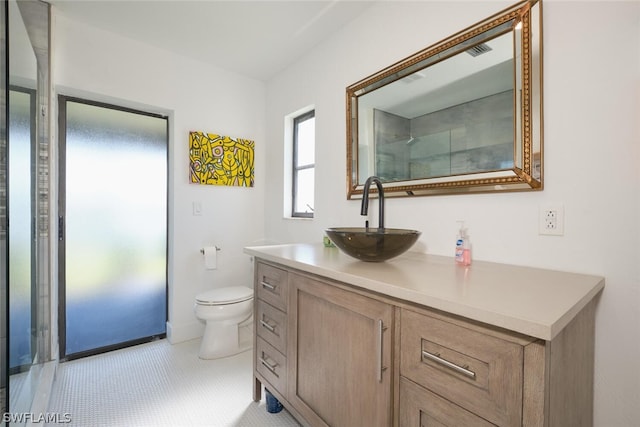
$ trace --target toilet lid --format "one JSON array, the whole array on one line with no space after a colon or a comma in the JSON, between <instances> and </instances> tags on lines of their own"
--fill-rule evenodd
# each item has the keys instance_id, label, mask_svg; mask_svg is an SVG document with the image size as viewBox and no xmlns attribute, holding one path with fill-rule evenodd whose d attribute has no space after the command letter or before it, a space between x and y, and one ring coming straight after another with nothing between
<instances>
[{"instance_id":1,"label":"toilet lid","mask_svg":"<svg viewBox=\"0 0 640 427\"><path fill-rule=\"evenodd\" d=\"M235 303L245 301L253 297L253 289L242 286L232 286L230 287L225 287L212 290L201 293L196 296L196 303L208 305L215 305Z\"/></svg>"}]
</instances>

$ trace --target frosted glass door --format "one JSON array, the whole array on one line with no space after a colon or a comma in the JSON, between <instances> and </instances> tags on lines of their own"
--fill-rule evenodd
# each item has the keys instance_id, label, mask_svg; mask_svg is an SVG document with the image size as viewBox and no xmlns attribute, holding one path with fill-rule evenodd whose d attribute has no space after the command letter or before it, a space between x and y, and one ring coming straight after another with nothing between
<instances>
[{"instance_id":1,"label":"frosted glass door","mask_svg":"<svg viewBox=\"0 0 640 427\"><path fill-rule=\"evenodd\" d=\"M63 181L64 218L60 220L60 239L63 258L65 311L60 313L65 331L61 336L66 356L106 350L164 335L166 331L167 309L166 289L167 171L167 118L110 108L61 98L60 109L64 122L64 141L61 149L64 154Z\"/></svg>"},{"instance_id":2,"label":"frosted glass door","mask_svg":"<svg viewBox=\"0 0 640 427\"><path fill-rule=\"evenodd\" d=\"M32 364L35 354L33 318L35 314L33 310L34 299L32 273L32 191L31 166L33 133L35 101L35 91L10 89L9 138L9 214L10 220L9 259L9 284L10 290L9 309L10 329L9 334L10 364L11 374L27 370Z\"/></svg>"}]
</instances>

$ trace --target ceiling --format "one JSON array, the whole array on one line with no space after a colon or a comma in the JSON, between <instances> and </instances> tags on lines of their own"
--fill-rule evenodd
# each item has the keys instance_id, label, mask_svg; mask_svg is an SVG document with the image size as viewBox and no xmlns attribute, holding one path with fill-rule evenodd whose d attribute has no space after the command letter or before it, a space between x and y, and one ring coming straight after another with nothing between
<instances>
[{"instance_id":1,"label":"ceiling","mask_svg":"<svg viewBox=\"0 0 640 427\"><path fill-rule=\"evenodd\" d=\"M304 55L309 50L325 39L330 37L372 5L376 1L348 0L318 1L304 0L275 1L269 0L248 1L197 0L47 0L57 13L74 20L192 58L265 82Z\"/></svg>"}]
</instances>

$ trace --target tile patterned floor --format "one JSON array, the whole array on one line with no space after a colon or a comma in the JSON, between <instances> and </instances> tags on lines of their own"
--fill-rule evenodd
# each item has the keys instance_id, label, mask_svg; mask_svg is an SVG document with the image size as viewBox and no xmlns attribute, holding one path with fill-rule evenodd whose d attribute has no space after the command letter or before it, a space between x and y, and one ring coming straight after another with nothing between
<instances>
[{"instance_id":1,"label":"tile patterned floor","mask_svg":"<svg viewBox=\"0 0 640 427\"><path fill-rule=\"evenodd\" d=\"M50 400L49 413L69 414L72 422L63 425L84 427L99 426L159 426L266 427L300 426L286 410L272 415L266 411L264 398L258 403L252 401L252 373L251 366L252 352L248 351L229 358L205 361L197 357L199 340L172 345L164 340L60 364Z\"/></svg>"}]
</instances>

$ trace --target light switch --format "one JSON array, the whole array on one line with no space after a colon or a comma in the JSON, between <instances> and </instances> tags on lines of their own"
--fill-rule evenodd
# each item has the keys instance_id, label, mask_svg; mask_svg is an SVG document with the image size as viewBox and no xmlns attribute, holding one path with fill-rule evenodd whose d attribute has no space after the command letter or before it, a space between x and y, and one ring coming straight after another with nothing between
<instances>
[{"instance_id":1,"label":"light switch","mask_svg":"<svg viewBox=\"0 0 640 427\"><path fill-rule=\"evenodd\" d=\"M193 216L201 216L202 214L202 206L201 202L197 201L192 202Z\"/></svg>"}]
</instances>

